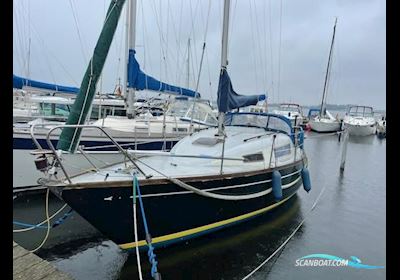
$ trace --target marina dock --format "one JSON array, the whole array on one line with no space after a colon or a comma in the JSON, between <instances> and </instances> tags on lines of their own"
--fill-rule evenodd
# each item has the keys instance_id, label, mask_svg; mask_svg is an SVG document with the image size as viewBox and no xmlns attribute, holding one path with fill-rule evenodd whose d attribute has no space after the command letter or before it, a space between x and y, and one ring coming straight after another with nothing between
<instances>
[{"instance_id":1,"label":"marina dock","mask_svg":"<svg viewBox=\"0 0 400 280\"><path fill-rule=\"evenodd\" d=\"M15 242L13 240L13 279L28 279L33 280L38 279L49 280L56 279L65 280L69 280L74 279L69 275L60 271L54 266L47 261L44 260L32 253L23 248Z\"/></svg>"}]
</instances>

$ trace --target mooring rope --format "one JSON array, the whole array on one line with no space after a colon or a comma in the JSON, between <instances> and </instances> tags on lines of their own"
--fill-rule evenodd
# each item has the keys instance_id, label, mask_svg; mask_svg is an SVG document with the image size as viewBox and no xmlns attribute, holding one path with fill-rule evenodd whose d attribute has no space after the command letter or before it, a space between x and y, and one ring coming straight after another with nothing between
<instances>
[{"instance_id":1,"label":"mooring rope","mask_svg":"<svg viewBox=\"0 0 400 280\"><path fill-rule=\"evenodd\" d=\"M27 231L26 227L27 228L32 228L32 229L36 228L47 229L47 228L48 227L37 224L37 225L16 221L13 221L13 224L20 226L25 227L24 231L25 230ZM54 228L64 223L67 218L72 214L73 210L72 208L61 217L55 221L51 227ZM44 221L47 222L47 220ZM50 219L51 221L51 216Z\"/></svg>"},{"instance_id":2,"label":"mooring rope","mask_svg":"<svg viewBox=\"0 0 400 280\"><path fill-rule=\"evenodd\" d=\"M135 175L133 174L133 206L134 224L134 236L136 245L135 250L136 248L137 265L138 267L139 279L142 280L143 278L141 268L141 264L139 250L137 245L138 243L137 223L136 206L136 187L137 189L136 182L137 180Z\"/></svg>"},{"instance_id":3,"label":"mooring rope","mask_svg":"<svg viewBox=\"0 0 400 280\"><path fill-rule=\"evenodd\" d=\"M257 267L241 280L245 280L249 278L275 256L279 251L285 247L285 246L297 232L301 227L309 215L315 208L326 187L326 184L322 189L312 206L310 210L299 224L289 236L273 253L264 261Z\"/></svg>"},{"instance_id":4,"label":"mooring rope","mask_svg":"<svg viewBox=\"0 0 400 280\"><path fill-rule=\"evenodd\" d=\"M151 265L151 276L156 280L161 280L161 275L158 271L157 266L158 262L156 260L156 255L154 252L154 248L152 244L152 238L149 232L147 221L144 209L144 207L141 195L139 183L136 176L134 174L134 185L136 186L137 194L139 201L142 216L146 237L146 242L148 246L148 253L149 261ZM136 244L136 249L137 247L137 242Z\"/></svg>"},{"instance_id":5,"label":"mooring rope","mask_svg":"<svg viewBox=\"0 0 400 280\"><path fill-rule=\"evenodd\" d=\"M14 228L13 233L17 233L29 231L38 228L42 228L41 226L45 223L46 223L53 218L63 210L67 205L68 204L64 204L63 206L47 219L41 222L36 225L30 225L26 223L14 222L12 222L16 224L20 223L20 225L25 226L29 226L28 228L20 229L15 229Z\"/></svg>"},{"instance_id":6,"label":"mooring rope","mask_svg":"<svg viewBox=\"0 0 400 280\"><path fill-rule=\"evenodd\" d=\"M46 211L45 209L46 214L47 228L46 234L44 238L40 244L39 245L39 246L32 250L29 250L29 252L33 253L39 250L44 245L48 238L50 232L51 226L50 227L49 209L49 192L50 192L49 188L47 188L46 197Z\"/></svg>"}]
</instances>

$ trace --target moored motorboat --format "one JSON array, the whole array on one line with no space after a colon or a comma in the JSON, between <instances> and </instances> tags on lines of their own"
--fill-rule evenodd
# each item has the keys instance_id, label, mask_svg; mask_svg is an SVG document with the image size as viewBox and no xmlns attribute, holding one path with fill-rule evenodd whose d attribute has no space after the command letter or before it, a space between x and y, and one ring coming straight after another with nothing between
<instances>
[{"instance_id":1,"label":"moored motorboat","mask_svg":"<svg viewBox=\"0 0 400 280\"><path fill-rule=\"evenodd\" d=\"M376 133L376 121L374 115L373 108L368 106L351 106L346 114L344 118L344 125L346 129L348 129L349 134L355 136L365 136L372 135Z\"/></svg>"},{"instance_id":2,"label":"moored motorboat","mask_svg":"<svg viewBox=\"0 0 400 280\"><path fill-rule=\"evenodd\" d=\"M289 103L284 103L280 104L279 108L275 110L274 109L272 113L284 116L290 120L293 127L294 126L302 126L305 118L301 107L299 104Z\"/></svg>"},{"instance_id":3,"label":"moored motorboat","mask_svg":"<svg viewBox=\"0 0 400 280\"><path fill-rule=\"evenodd\" d=\"M383 118L378 121L377 120L376 129L376 133L379 138L385 138L386 136L386 117L381 117Z\"/></svg>"}]
</instances>

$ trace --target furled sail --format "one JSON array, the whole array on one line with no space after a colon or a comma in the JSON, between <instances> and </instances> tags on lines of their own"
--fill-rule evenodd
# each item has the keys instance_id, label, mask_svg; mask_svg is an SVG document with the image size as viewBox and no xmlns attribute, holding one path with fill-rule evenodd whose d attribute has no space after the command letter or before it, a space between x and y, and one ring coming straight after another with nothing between
<instances>
[{"instance_id":1,"label":"furled sail","mask_svg":"<svg viewBox=\"0 0 400 280\"><path fill-rule=\"evenodd\" d=\"M92 56L82 81L79 93L73 105L67 121L67 125L76 124L84 124L94 98L96 86L98 80L100 76L118 23L119 19L125 0L112 0L109 7L106 15L106 19ZM64 127L57 145L57 149L71 152L75 152L80 138L81 128Z\"/></svg>"},{"instance_id":2,"label":"furled sail","mask_svg":"<svg viewBox=\"0 0 400 280\"><path fill-rule=\"evenodd\" d=\"M200 97L200 94L192 90L171 85L162 82L150 76L145 74L140 68L139 64L135 57L135 50L129 50L128 71L128 87L133 88L136 90L149 90L168 93L171 94L181 95L191 97Z\"/></svg>"},{"instance_id":3,"label":"furled sail","mask_svg":"<svg viewBox=\"0 0 400 280\"><path fill-rule=\"evenodd\" d=\"M79 88L67 86L63 86L55 84L46 83L21 77L18 76L13 74L13 88L20 89L22 89L24 86L29 87L48 90L59 92L68 93L77 93L79 92Z\"/></svg>"},{"instance_id":4,"label":"furled sail","mask_svg":"<svg viewBox=\"0 0 400 280\"><path fill-rule=\"evenodd\" d=\"M256 105L258 101L266 100L266 94L246 96L242 95L238 95L233 89L231 81L227 71L224 67L221 70L219 81L217 102L219 111L225 113L230 111L230 110L248 106L251 105Z\"/></svg>"}]
</instances>

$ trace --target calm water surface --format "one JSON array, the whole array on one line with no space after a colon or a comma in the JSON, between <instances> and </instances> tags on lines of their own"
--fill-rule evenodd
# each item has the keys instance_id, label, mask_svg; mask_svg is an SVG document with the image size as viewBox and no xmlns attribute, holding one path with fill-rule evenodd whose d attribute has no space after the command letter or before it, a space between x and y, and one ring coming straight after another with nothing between
<instances>
[{"instance_id":1,"label":"calm water surface","mask_svg":"<svg viewBox=\"0 0 400 280\"><path fill-rule=\"evenodd\" d=\"M241 279L254 269L279 247L305 217L305 223L279 254L258 271L251 279L385 279L386 268L372 270L343 267L301 267L295 266L297 259L310 254L329 254L348 259L352 256L358 257L365 265L386 266L386 142L374 136L359 138L351 137L348 146L346 166L343 175L339 171L341 146L336 137L309 133L305 148L309 159L309 168L313 187L309 195L301 188L297 195L287 203L270 213L243 224L168 248L156 249L159 270L163 279ZM81 218L75 214L62 225L52 230L47 249L41 250L39 254L77 279L138 279L138 274L135 255L123 252L113 243L104 238ZM39 220L37 214L44 215L44 194L33 198L16 197L14 207L14 219L34 222ZM46 231L39 228L35 234L14 234L14 239L31 248L38 244ZM146 253L141 254L144 279L151 279ZM310 212L310 208L323 188L324 192L314 211ZM62 203L52 199L52 209L58 209ZM77 240L73 240L68 234L74 235Z\"/></svg>"}]
</instances>

